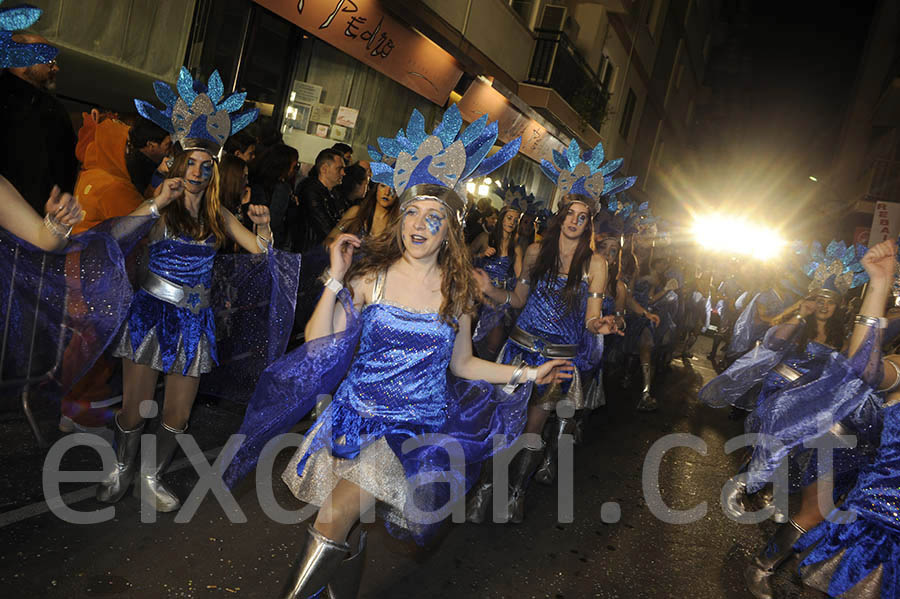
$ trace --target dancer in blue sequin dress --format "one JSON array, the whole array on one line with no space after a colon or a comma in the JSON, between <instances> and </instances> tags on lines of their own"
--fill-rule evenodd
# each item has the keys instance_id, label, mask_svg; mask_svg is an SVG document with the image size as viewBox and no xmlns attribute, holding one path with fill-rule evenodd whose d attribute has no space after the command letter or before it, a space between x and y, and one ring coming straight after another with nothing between
<instances>
[{"instance_id":1,"label":"dancer in blue sequin dress","mask_svg":"<svg viewBox=\"0 0 900 599\"><path fill-rule=\"evenodd\" d=\"M180 499L159 480L178 446L176 436L185 431L202 374L211 370L216 361L215 323L210 295L214 257L227 237L251 253L267 253L272 243L268 207L252 205L247 214L259 233L251 233L228 211L220 206L218 171L216 157L228 136L254 120L258 110L231 115L243 105L243 96L239 93L222 101L223 85L217 72L210 77L208 86L194 80L183 67L178 83L178 95L162 82L156 86L157 94L168 108L159 110L141 100L135 102L142 115L169 131L178 151L164 187L168 192L165 205L157 199L149 200L147 210L159 218L149 236L147 268L133 300L114 355L123 359L123 405L114 422L117 463L98 486L97 499L110 504L122 498L135 475L137 454L144 422L140 404L154 399L158 374L166 375L165 395L162 419L156 434L156 460L142 464L134 494L156 511L169 512L180 508Z\"/></svg>"},{"instance_id":2,"label":"dancer in blue sequin dress","mask_svg":"<svg viewBox=\"0 0 900 599\"><path fill-rule=\"evenodd\" d=\"M895 242L886 241L870 249L862 261L871 280L850 341L849 354L863 353L864 360L858 360L856 369L859 379L855 380L845 374L833 378L835 394L863 396L871 386L878 389L882 402L883 427L878 451L872 464L862 470L855 485L843 503L824 521L799 539L794 548L802 553L799 569L805 583L833 597L892 598L900 596L900 404L900 356L892 355L882 359L880 337L885 305L897 267Z\"/></svg>"},{"instance_id":3,"label":"dancer in blue sequin dress","mask_svg":"<svg viewBox=\"0 0 900 599\"><path fill-rule=\"evenodd\" d=\"M281 597L295 599L313 596L327 588L330 595L355 596L345 585L359 582L364 535L352 553L346 538L362 514L375 507L393 534L427 542L474 481L483 460L506 445L494 446L496 433L511 443L524 425L526 403L531 380L545 385L566 377L565 360L552 360L535 369L481 361L472 355L471 332L478 291L463 237L464 202L453 188L472 176L489 173L512 157L520 142L516 140L482 163L484 153L498 136L496 122L488 126L486 115L461 132L462 118L454 105L448 110L434 135L425 134L423 116L415 110L403 135L378 140L386 156L371 147L374 181L393 184L399 196L401 216L382 236L364 242L347 233L337 238L330 248L330 269L324 292L306 328L307 343L266 369L240 429L249 436L224 476L232 484L252 469L266 442L289 429L313 407L322 394L334 392L334 400L313 426L282 477L299 500L321 506L305 547ZM449 484L426 484L433 475L441 475ZM507 383L508 393L491 385Z\"/></svg>"}]
</instances>

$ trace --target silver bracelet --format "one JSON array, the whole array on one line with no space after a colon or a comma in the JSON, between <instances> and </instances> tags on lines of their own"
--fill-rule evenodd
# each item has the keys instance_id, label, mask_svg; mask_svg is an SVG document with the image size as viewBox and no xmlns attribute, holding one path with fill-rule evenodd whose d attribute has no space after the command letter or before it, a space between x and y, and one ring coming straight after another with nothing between
<instances>
[{"instance_id":1,"label":"silver bracelet","mask_svg":"<svg viewBox=\"0 0 900 599\"><path fill-rule=\"evenodd\" d=\"M585 328L589 328L590 323L595 320L599 320L601 318L597 316L596 316L588 319L585 324Z\"/></svg>"},{"instance_id":2,"label":"silver bracelet","mask_svg":"<svg viewBox=\"0 0 900 599\"><path fill-rule=\"evenodd\" d=\"M520 278L518 281L519 283L523 285L530 286L531 283L530 280L529 280L525 278Z\"/></svg>"},{"instance_id":3,"label":"silver bracelet","mask_svg":"<svg viewBox=\"0 0 900 599\"><path fill-rule=\"evenodd\" d=\"M527 367L526 370L526 381L531 382L536 381L538 373L538 367Z\"/></svg>"},{"instance_id":4,"label":"silver bracelet","mask_svg":"<svg viewBox=\"0 0 900 599\"><path fill-rule=\"evenodd\" d=\"M596 292L589 292L586 296L590 299L600 299L602 300L606 298L605 294Z\"/></svg>"},{"instance_id":5,"label":"silver bracelet","mask_svg":"<svg viewBox=\"0 0 900 599\"><path fill-rule=\"evenodd\" d=\"M895 381L887 388L883 389L879 389L876 391L883 393L889 393L897 389L900 385L900 367L891 360L884 359L883 361L889 363L893 368L895 372Z\"/></svg>"},{"instance_id":6,"label":"silver bracelet","mask_svg":"<svg viewBox=\"0 0 900 599\"><path fill-rule=\"evenodd\" d=\"M329 275L328 279L324 283L325 288L330 290L337 295L344 287L341 283L331 276Z\"/></svg>"},{"instance_id":7,"label":"silver bracelet","mask_svg":"<svg viewBox=\"0 0 900 599\"><path fill-rule=\"evenodd\" d=\"M502 305L510 305L511 299L511 293L508 289L506 292L506 298Z\"/></svg>"},{"instance_id":8,"label":"silver bracelet","mask_svg":"<svg viewBox=\"0 0 900 599\"><path fill-rule=\"evenodd\" d=\"M508 394L513 393L518 386L522 374L525 370L527 366L523 363L519 363L515 368L509 382L503 387L503 391Z\"/></svg>"},{"instance_id":9,"label":"silver bracelet","mask_svg":"<svg viewBox=\"0 0 900 599\"><path fill-rule=\"evenodd\" d=\"M69 238L74 227L65 225L54 219L50 214L46 214L44 218L44 226L54 235L60 237Z\"/></svg>"},{"instance_id":10,"label":"silver bracelet","mask_svg":"<svg viewBox=\"0 0 900 599\"><path fill-rule=\"evenodd\" d=\"M155 198L150 198L145 202L147 202L149 211L151 216L155 218L160 218L160 212L155 202Z\"/></svg>"},{"instance_id":11,"label":"silver bracelet","mask_svg":"<svg viewBox=\"0 0 900 599\"><path fill-rule=\"evenodd\" d=\"M883 329L887 327L887 319L880 317L875 317L864 315L857 315L854 319L854 324L857 324L869 327Z\"/></svg>"},{"instance_id":12,"label":"silver bracelet","mask_svg":"<svg viewBox=\"0 0 900 599\"><path fill-rule=\"evenodd\" d=\"M274 243L274 238L273 236L268 239L257 233L256 238L257 236L257 245L263 252L268 253L270 245Z\"/></svg>"}]
</instances>

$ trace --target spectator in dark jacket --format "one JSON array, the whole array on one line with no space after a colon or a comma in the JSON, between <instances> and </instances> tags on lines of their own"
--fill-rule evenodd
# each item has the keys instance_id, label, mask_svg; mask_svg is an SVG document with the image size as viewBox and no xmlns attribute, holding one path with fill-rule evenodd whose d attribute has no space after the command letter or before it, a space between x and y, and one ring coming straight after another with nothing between
<instances>
[{"instance_id":1,"label":"spectator in dark jacket","mask_svg":"<svg viewBox=\"0 0 900 599\"><path fill-rule=\"evenodd\" d=\"M7 143L0 144L0 174L6 177L37 212L41 213L54 185L58 185L63 192L72 192L78 172L78 164L75 154L76 138L71 119L62 105L52 94L59 68L55 60L49 63L20 68L8 68L0 72L0 128ZM40 36L29 34L13 35L14 41L28 43L48 43Z\"/></svg>"},{"instance_id":2,"label":"spectator in dark jacket","mask_svg":"<svg viewBox=\"0 0 900 599\"><path fill-rule=\"evenodd\" d=\"M288 219L288 226L294 238L294 251L305 252L323 243L330 232L337 224L341 216L332 190L342 182L345 167L342 155L333 149L329 148L321 151L317 156L314 168L309 177L300 186L298 196L299 210Z\"/></svg>"},{"instance_id":3,"label":"spectator in dark jacket","mask_svg":"<svg viewBox=\"0 0 900 599\"><path fill-rule=\"evenodd\" d=\"M267 149L254 164L255 169L251 174L251 203L269 206L270 218L270 226L275 238L275 247L279 249L290 249L291 236L287 226L287 217L289 209L295 204L292 194L292 181L297 171L299 156L297 150L284 144L275 144Z\"/></svg>"}]
</instances>

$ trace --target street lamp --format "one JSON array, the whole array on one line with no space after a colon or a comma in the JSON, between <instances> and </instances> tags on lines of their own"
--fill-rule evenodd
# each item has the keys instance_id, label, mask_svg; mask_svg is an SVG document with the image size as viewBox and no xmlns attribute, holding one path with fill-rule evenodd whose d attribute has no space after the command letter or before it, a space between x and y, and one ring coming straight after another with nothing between
<instances>
[{"instance_id":1,"label":"street lamp","mask_svg":"<svg viewBox=\"0 0 900 599\"><path fill-rule=\"evenodd\" d=\"M810 181L814 182L818 182L818 180L816 176L810 175L809 178Z\"/></svg>"}]
</instances>

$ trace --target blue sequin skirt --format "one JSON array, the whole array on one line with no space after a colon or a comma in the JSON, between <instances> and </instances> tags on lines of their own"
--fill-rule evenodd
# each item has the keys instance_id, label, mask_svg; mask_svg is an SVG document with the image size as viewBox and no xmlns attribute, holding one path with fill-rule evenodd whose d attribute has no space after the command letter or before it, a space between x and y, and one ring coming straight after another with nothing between
<instances>
[{"instance_id":1,"label":"blue sequin skirt","mask_svg":"<svg viewBox=\"0 0 900 599\"><path fill-rule=\"evenodd\" d=\"M113 352L114 356L128 359L166 374L179 374L196 377L211 371L217 363L215 337L215 320L212 308L203 308L196 314L190 310L161 300L140 289L135 295L127 318Z\"/></svg>"}]
</instances>

